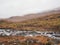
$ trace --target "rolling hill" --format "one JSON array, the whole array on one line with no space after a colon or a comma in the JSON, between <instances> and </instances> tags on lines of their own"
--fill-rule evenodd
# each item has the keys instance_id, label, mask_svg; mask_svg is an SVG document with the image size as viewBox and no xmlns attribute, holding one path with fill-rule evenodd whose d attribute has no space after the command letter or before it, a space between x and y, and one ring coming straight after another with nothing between
<instances>
[{"instance_id":1,"label":"rolling hill","mask_svg":"<svg viewBox=\"0 0 60 45\"><path fill-rule=\"evenodd\" d=\"M60 30L60 10L54 10L50 11L41 13L31 14L24 16L20 17L22 16L17 16L11 17L7 19L3 20L0 20L0 28L10 28L20 30L34 30L47 31L55 31L59 32Z\"/></svg>"},{"instance_id":2,"label":"rolling hill","mask_svg":"<svg viewBox=\"0 0 60 45\"><path fill-rule=\"evenodd\" d=\"M58 14L60 13L60 9L58 8L53 10L52 10L39 13L28 14L23 16L13 16L9 18L3 19L4 21L13 22L20 22L28 20L33 19L39 18L47 15Z\"/></svg>"}]
</instances>

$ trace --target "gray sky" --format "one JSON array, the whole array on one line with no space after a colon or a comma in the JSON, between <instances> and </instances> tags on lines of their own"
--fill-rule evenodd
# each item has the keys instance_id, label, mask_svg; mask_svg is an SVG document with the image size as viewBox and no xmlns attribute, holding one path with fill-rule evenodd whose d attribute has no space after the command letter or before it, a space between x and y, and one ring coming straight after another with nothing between
<instances>
[{"instance_id":1,"label":"gray sky","mask_svg":"<svg viewBox=\"0 0 60 45\"><path fill-rule=\"evenodd\" d=\"M31 13L41 12L47 10L49 10L55 8L60 7L60 0L0 0L0 18L4 18L14 16L20 16Z\"/></svg>"}]
</instances>

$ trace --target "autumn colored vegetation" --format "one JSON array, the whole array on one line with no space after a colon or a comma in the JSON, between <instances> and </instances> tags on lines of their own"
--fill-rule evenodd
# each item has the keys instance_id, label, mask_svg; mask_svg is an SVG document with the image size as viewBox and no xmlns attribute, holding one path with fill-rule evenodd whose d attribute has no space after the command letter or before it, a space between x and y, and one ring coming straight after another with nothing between
<instances>
[{"instance_id":1,"label":"autumn colored vegetation","mask_svg":"<svg viewBox=\"0 0 60 45\"><path fill-rule=\"evenodd\" d=\"M4 43L2 44L7 45L15 45L13 44L18 45L53 45L55 43L52 41L53 40L47 37L41 36L33 37L29 37L17 36L19 37L15 36L11 36L13 37L10 36L8 37L0 37L0 44Z\"/></svg>"},{"instance_id":2,"label":"autumn colored vegetation","mask_svg":"<svg viewBox=\"0 0 60 45\"><path fill-rule=\"evenodd\" d=\"M10 28L18 30L34 30L47 31L55 31L59 32L60 30L60 14L53 14L51 15L47 15L39 18L27 20L22 22L9 22L4 20L0 20L0 28Z\"/></svg>"}]
</instances>

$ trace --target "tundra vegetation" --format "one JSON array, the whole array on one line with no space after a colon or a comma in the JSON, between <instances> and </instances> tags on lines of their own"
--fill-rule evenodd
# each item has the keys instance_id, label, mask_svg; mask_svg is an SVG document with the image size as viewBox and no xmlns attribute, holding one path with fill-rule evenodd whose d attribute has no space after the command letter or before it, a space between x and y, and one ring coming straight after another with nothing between
<instances>
[{"instance_id":1,"label":"tundra vegetation","mask_svg":"<svg viewBox=\"0 0 60 45\"><path fill-rule=\"evenodd\" d=\"M20 22L9 22L4 20L0 20L0 28L8 28L20 30L34 30L47 31L55 31L59 32L60 30L60 14L52 14L54 15L49 15L38 18L34 19L32 19Z\"/></svg>"}]
</instances>

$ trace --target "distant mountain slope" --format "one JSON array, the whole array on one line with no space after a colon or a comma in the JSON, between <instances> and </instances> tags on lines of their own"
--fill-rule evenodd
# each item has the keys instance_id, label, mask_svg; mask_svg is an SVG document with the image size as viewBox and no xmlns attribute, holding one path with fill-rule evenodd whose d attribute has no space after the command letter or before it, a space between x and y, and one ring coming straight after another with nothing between
<instances>
[{"instance_id":1,"label":"distant mountain slope","mask_svg":"<svg viewBox=\"0 0 60 45\"><path fill-rule=\"evenodd\" d=\"M60 14L52 14L50 15L49 13L49 15L38 18L29 20L27 21L25 21L21 23L22 27L22 29L33 30L39 30L42 31L40 30L45 31L43 30L48 31L50 31L48 30L53 31L60 31ZM18 27L20 26L21 27L19 24Z\"/></svg>"},{"instance_id":2,"label":"distant mountain slope","mask_svg":"<svg viewBox=\"0 0 60 45\"><path fill-rule=\"evenodd\" d=\"M14 16L16 17L10 17L9 19L5 20L1 20L0 23L0 28L10 28L20 30L34 30L47 31L55 31L59 32L60 30L60 10L55 10L51 11L42 13L33 14L32 16L32 14L21 17L17 16L18 17ZM17 22L17 20L18 20L18 21Z\"/></svg>"},{"instance_id":3,"label":"distant mountain slope","mask_svg":"<svg viewBox=\"0 0 60 45\"><path fill-rule=\"evenodd\" d=\"M18 22L25 21L31 19L35 19L43 16L55 14L59 14L60 12L60 10L57 9L53 10L40 13L30 14L28 14L24 16L14 16L3 20L5 21L5 20L9 22Z\"/></svg>"}]
</instances>

